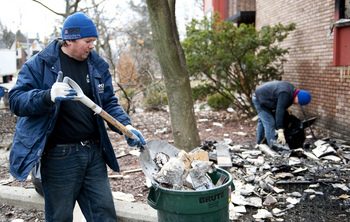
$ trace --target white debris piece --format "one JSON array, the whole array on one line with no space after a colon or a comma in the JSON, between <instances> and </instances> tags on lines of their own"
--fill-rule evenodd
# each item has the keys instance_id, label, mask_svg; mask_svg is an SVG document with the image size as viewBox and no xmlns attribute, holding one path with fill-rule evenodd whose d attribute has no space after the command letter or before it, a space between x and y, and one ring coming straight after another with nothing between
<instances>
[{"instance_id":1,"label":"white debris piece","mask_svg":"<svg viewBox=\"0 0 350 222\"><path fill-rule=\"evenodd\" d=\"M135 200L134 196L132 194L128 194L118 191L116 192L112 192L113 198L118 200L130 202L134 202Z\"/></svg>"},{"instance_id":2,"label":"white debris piece","mask_svg":"<svg viewBox=\"0 0 350 222\"><path fill-rule=\"evenodd\" d=\"M286 195L296 197L302 197L302 194L298 192L293 192Z\"/></svg>"},{"instance_id":3,"label":"white debris piece","mask_svg":"<svg viewBox=\"0 0 350 222\"><path fill-rule=\"evenodd\" d=\"M300 202L300 198L294 198L288 197L286 200L287 202L293 204L294 205L299 203Z\"/></svg>"},{"instance_id":4,"label":"white debris piece","mask_svg":"<svg viewBox=\"0 0 350 222\"><path fill-rule=\"evenodd\" d=\"M309 169L307 168L299 168L295 170L291 173L295 174L307 171Z\"/></svg>"},{"instance_id":5,"label":"white debris piece","mask_svg":"<svg viewBox=\"0 0 350 222\"><path fill-rule=\"evenodd\" d=\"M168 155L164 153L160 152L158 153L156 153L155 158L155 160L154 160L158 167L161 169L169 160L170 159Z\"/></svg>"},{"instance_id":6,"label":"white debris piece","mask_svg":"<svg viewBox=\"0 0 350 222\"><path fill-rule=\"evenodd\" d=\"M295 157L290 157L289 160L289 165L291 165L292 166L301 164L301 160L299 158Z\"/></svg>"},{"instance_id":7,"label":"white debris piece","mask_svg":"<svg viewBox=\"0 0 350 222\"><path fill-rule=\"evenodd\" d=\"M240 213L246 213L247 211L245 206L235 206L234 209L235 212Z\"/></svg>"},{"instance_id":8,"label":"white debris piece","mask_svg":"<svg viewBox=\"0 0 350 222\"><path fill-rule=\"evenodd\" d=\"M321 146L325 144L328 144L323 140L318 140L314 142L314 144L316 147Z\"/></svg>"},{"instance_id":9,"label":"white debris piece","mask_svg":"<svg viewBox=\"0 0 350 222\"><path fill-rule=\"evenodd\" d=\"M256 158L247 158L246 160L252 164L258 166L263 165L264 163L264 158L261 156L260 156Z\"/></svg>"},{"instance_id":10,"label":"white debris piece","mask_svg":"<svg viewBox=\"0 0 350 222\"><path fill-rule=\"evenodd\" d=\"M258 213L252 216L256 219L261 219L270 218L274 217L271 215L273 214L268 211L264 209L258 209Z\"/></svg>"},{"instance_id":11,"label":"white debris piece","mask_svg":"<svg viewBox=\"0 0 350 222\"><path fill-rule=\"evenodd\" d=\"M274 208L272 211L274 215L278 216L282 216L285 212L285 210L282 210L278 208Z\"/></svg>"},{"instance_id":12,"label":"white debris piece","mask_svg":"<svg viewBox=\"0 0 350 222\"><path fill-rule=\"evenodd\" d=\"M154 132L155 135L160 133L161 134L165 134L163 133L167 132L167 127L166 127L162 129L156 129L155 134Z\"/></svg>"},{"instance_id":13,"label":"white debris piece","mask_svg":"<svg viewBox=\"0 0 350 222\"><path fill-rule=\"evenodd\" d=\"M145 184L147 188L150 188L152 186L152 182L150 178L146 177L146 181Z\"/></svg>"},{"instance_id":14,"label":"white debris piece","mask_svg":"<svg viewBox=\"0 0 350 222\"><path fill-rule=\"evenodd\" d=\"M193 161L191 165L192 167L193 168L189 169L189 174L191 177L192 184L194 189L197 190L205 190L215 188L215 187L211 180L207 175L207 173L213 173L216 169L214 163L209 161Z\"/></svg>"},{"instance_id":15,"label":"white debris piece","mask_svg":"<svg viewBox=\"0 0 350 222\"><path fill-rule=\"evenodd\" d=\"M318 160L320 159L313 154L313 153L305 151L303 154L309 158L314 160Z\"/></svg>"},{"instance_id":16,"label":"white debris piece","mask_svg":"<svg viewBox=\"0 0 350 222\"><path fill-rule=\"evenodd\" d=\"M177 158L171 157L169 160L155 176L154 174L154 178L157 182L161 183L165 183L174 187L174 189L180 189L180 188L183 184L183 177L186 166L185 165L182 161Z\"/></svg>"},{"instance_id":17,"label":"white debris piece","mask_svg":"<svg viewBox=\"0 0 350 222\"><path fill-rule=\"evenodd\" d=\"M228 110L227 111L231 113L235 112L236 111L232 108L230 107L226 109Z\"/></svg>"},{"instance_id":18,"label":"white debris piece","mask_svg":"<svg viewBox=\"0 0 350 222\"><path fill-rule=\"evenodd\" d=\"M335 188L339 188L346 192L349 192L350 190L345 184L333 184L331 185Z\"/></svg>"},{"instance_id":19,"label":"white debris piece","mask_svg":"<svg viewBox=\"0 0 350 222\"><path fill-rule=\"evenodd\" d=\"M311 189L307 189L303 191L306 193L311 194L315 194L315 190Z\"/></svg>"},{"instance_id":20,"label":"white debris piece","mask_svg":"<svg viewBox=\"0 0 350 222\"><path fill-rule=\"evenodd\" d=\"M140 149L134 149L136 150L132 150L129 152L131 155L138 156L140 155Z\"/></svg>"},{"instance_id":21,"label":"white debris piece","mask_svg":"<svg viewBox=\"0 0 350 222\"><path fill-rule=\"evenodd\" d=\"M246 173L247 175L254 174L257 172L257 167L249 167L247 168L246 169Z\"/></svg>"},{"instance_id":22,"label":"white debris piece","mask_svg":"<svg viewBox=\"0 0 350 222\"><path fill-rule=\"evenodd\" d=\"M257 115L251 119L253 120L251 121L257 121L259 118L259 116Z\"/></svg>"},{"instance_id":23,"label":"white debris piece","mask_svg":"<svg viewBox=\"0 0 350 222\"><path fill-rule=\"evenodd\" d=\"M280 172L282 173L277 173L275 176L275 178L280 179L285 179L292 178L295 176L291 173L287 172Z\"/></svg>"},{"instance_id":24,"label":"white debris piece","mask_svg":"<svg viewBox=\"0 0 350 222\"><path fill-rule=\"evenodd\" d=\"M336 152L332 146L327 143L326 143L323 141L319 140L315 142L315 144L317 147L311 151L316 155L316 157L320 158L320 157L331 154L336 153Z\"/></svg>"},{"instance_id":25,"label":"white debris piece","mask_svg":"<svg viewBox=\"0 0 350 222\"><path fill-rule=\"evenodd\" d=\"M272 195L268 195L267 197L266 195L265 202L264 200L263 205L269 205L277 203L276 197L275 199Z\"/></svg>"},{"instance_id":26,"label":"white debris piece","mask_svg":"<svg viewBox=\"0 0 350 222\"><path fill-rule=\"evenodd\" d=\"M233 132L232 134L243 136L246 136L248 134L244 132Z\"/></svg>"},{"instance_id":27,"label":"white debris piece","mask_svg":"<svg viewBox=\"0 0 350 222\"><path fill-rule=\"evenodd\" d=\"M262 152L274 158L280 157L280 155L275 151L271 149L268 145L264 144L259 144L258 147L260 150Z\"/></svg>"},{"instance_id":28,"label":"white debris piece","mask_svg":"<svg viewBox=\"0 0 350 222\"><path fill-rule=\"evenodd\" d=\"M231 151L238 152L242 150L243 146L241 145L235 145L233 146L228 146Z\"/></svg>"},{"instance_id":29,"label":"white debris piece","mask_svg":"<svg viewBox=\"0 0 350 222\"><path fill-rule=\"evenodd\" d=\"M250 197L246 198L236 192L233 192L233 194L231 198L231 202L237 205L246 206L251 206L259 208L262 207L262 201L260 197Z\"/></svg>"},{"instance_id":30,"label":"white debris piece","mask_svg":"<svg viewBox=\"0 0 350 222\"><path fill-rule=\"evenodd\" d=\"M215 122L212 124L215 126L223 127L223 124Z\"/></svg>"},{"instance_id":31,"label":"white debris piece","mask_svg":"<svg viewBox=\"0 0 350 222\"><path fill-rule=\"evenodd\" d=\"M249 184L247 184L243 185L238 191L236 188L236 192L238 192L242 195L244 196L248 196L252 195L255 191L255 187L253 185Z\"/></svg>"},{"instance_id":32,"label":"white debris piece","mask_svg":"<svg viewBox=\"0 0 350 222\"><path fill-rule=\"evenodd\" d=\"M326 160L330 160L336 162L340 162L341 160L342 159L338 157L333 155L325 155L327 156L322 156L321 159Z\"/></svg>"},{"instance_id":33,"label":"white debris piece","mask_svg":"<svg viewBox=\"0 0 350 222\"><path fill-rule=\"evenodd\" d=\"M228 138L224 138L224 142L227 144L229 144L233 142L232 140Z\"/></svg>"},{"instance_id":34,"label":"white debris piece","mask_svg":"<svg viewBox=\"0 0 350 222\"><path fill-rule=\"evenodd\" d=\"M316 184L312 184L308 187L311 188L317 188L321 185L318 183Z\"/></svg>"},{"instance_id":35,"label":"white debris piece","mask_svg":"<svg viewBox=\"0 0 350 222\"><path fill-rule=\"evenodd\" d=\"M241 154L243 158L246 158L251 156L252 157L256 157L262 154L262 152L258 150L253 150L251 151L245 151L241 153L243 154Z\"/></svg>"},{"instance_id":36,"label":"white debris piece","mask_svg":"<svg viewBox=\"0 0 350 222\"><path fill-rule=\"evenodd\" d=\"M237 206L236 208L230 201L229 206L229 219L235 221L236 219L237 221L239 217L243 215L241 213L236 211Z\"/></svg>"}]
</instances>

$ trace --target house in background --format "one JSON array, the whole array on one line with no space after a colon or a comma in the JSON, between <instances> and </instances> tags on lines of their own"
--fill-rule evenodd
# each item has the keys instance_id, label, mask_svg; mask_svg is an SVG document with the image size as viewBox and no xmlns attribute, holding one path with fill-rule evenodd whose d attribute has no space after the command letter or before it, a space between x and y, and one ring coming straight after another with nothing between
<instances>
[{"instance_id":1,"label":"house in background","mask_svg":"<svg viewBox=\"0 0 350 222\"><path fill-rule=\"evenodd\" d=\"M216 11L220 12L223 20L235 22L238 25L247 21L249 24L255 11L255 26L258 31L263 27L268 25L273 26L279 23L286 25L292 23L296 23L296 29L280 44L284 48L289 48L289 53L286 57L287 61L284 66L284 74L283 79L292 83L298 88L309 91L312 96L311 103L303 108L307 117L317 117L314 127L329 131L329 135L345 139L350 138L350 86L350 24L349 20L350 4L344 0L296 0L292 1L286 0L241 0L204 0L204 13L210 16ZM293 107L292 112L303 120L304 118L299 107Z\"/></svg>"},{"instance_id":2,"label":"house in background","mask_svg":"<svg viewBox=\"0 0 350 222\"><path fill-rule=\"evenodd\" d=\"M234 22L239 26L241 23L250 24L256 23L255 22L256 0L204 0L204 14L209 17L213 16L215 11L219 12L221 16L221 20L230 21Z\"/></svg>"},{"instance_id":3,"label":"house in background","mask_svg":"<svg viewBox=\"0 0 350 222\"><path fill-rule=\"evenodd\" d=\"M17 42L17 53L16 51L17 59L17 69L20 69L22 66L29 58L43 50L46 46L45 44L40 42L36 39L28 39L28 41L26 42Z\"/></svg>"}]
</instances>

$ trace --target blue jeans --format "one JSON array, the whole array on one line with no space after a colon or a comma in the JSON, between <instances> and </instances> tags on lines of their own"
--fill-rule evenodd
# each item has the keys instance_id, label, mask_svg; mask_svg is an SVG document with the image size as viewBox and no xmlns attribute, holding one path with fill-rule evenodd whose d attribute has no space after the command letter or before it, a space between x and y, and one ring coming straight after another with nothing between
<instances>
[{"instance_id":1,"label":"blue jeans","mask_svg":"<svg viewBox=\"0 0 350 222\"><path fill-rule=\"evenodd\" d=\"M79 143L73 144L67 144L57 145L45 152L42 158L41 172L42 180L42 185L45 202L45 217L46 221L63 222L73 221L73 212L74 206L77 201L87 222L93 221L97 222L102 221L117 221L113 198L108 177L106 164L103 157L99 142L91 142L85 145Z\"/></svg>"},{"instance_id":2,"label":"blue jeans","mask_svg":"<svg viewBox=\"0 0 350 222\"><path fill-rule=\"evenodd\" d=\"M267 144L269 144L271 139L275 140L277 139L275 123L275 119L272 113L273 112L268 112L262 109L259 103L255 97L253 97L252 101L258 113L259 119L258 118L257 131L257 144L260 144L264 138L265 136L266 138Z\"/></svg>"}]
</instances>

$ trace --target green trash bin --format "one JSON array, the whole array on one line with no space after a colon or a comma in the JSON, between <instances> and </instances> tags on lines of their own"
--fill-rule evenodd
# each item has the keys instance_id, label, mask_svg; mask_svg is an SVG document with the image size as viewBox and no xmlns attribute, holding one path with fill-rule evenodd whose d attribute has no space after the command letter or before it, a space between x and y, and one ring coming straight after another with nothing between
<instances>
[{"instance_id":1,"label":"green trash bin","mask_svg":"<svg viewBox=\"0 0 350 222\"><path fill-rule=\"evenodd\" d=\"M160 222L229 222L229 203L231 200L231 192L234 191L234 186L232 182L232 175L223 169L218 168L216 172L208 174L215 185L223 173L228 178L227 182L220 186L215 188L201 191L182 191L169 189L161 187L157 183L153 183L148 195L147 201L150 206L157 210L158 220Z\"/></svg>"}]
</instances>

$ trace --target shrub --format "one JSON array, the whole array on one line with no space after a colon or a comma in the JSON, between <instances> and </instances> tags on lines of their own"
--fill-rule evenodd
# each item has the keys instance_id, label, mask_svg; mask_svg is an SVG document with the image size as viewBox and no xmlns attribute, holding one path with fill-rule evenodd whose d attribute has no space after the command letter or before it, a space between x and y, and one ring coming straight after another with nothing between
<instances>
[{"instance_id":1,"label":"shrub","mask_svg":"<svg viewBox=\"0 0 350 222\"><path fill-rule=\"evenodd\" d=\"M193 19L186 28L186 34L187 38L181 43L185 53L188 72L191 78L205 81L207 85L210 85L211 90L220 93L230 99L232 107L249 115L255 115L252 102L251 96L257 86L264 82L274 80L280 80L284 73L283 68L286 61L285 55L289 52L289 48L285 48L280 44L288 35L291 31L295 30L296 24L294 23L283 25L279 23L272 27L268 25L257 31L254 25L247 25L243 23L238 27L232 22L220 20L220 14L216 12L213 18L204 17L202 21Z\"/></svg>"},{"instance_id":2,"label":"shrub","mask_svg":"<svg viewBox=\"0 0 350 222\"><path fill-rule=\"evenodd\" d=\"M207 104L212 108L216 110L223 110L228 108L232 103L231 101L222 95L218 93L214 94L213 94L209 96L208 96L207 100Z\"/></svg>"},{"instance_id":3,"label":"shrub","mask_svg":"<svg viewBox=\"0 0 350 222\"><path fill-rule=\"evenodd\" d=\"M210 88L206 85L198 85L192 88L192 94L193 100L194 102L198 100L203 100L208 97L207 96L211 94L211 92Z\"/></svg>"},{"instance_id":4,"label":"shrub","mask_svg":"<svg viewBox=\"0 0 350 222\"><path fill-rule=\"evenodd\" d=\"M148 88L144 93L144 104L146 109L154 110L158 110L162 108L164 105L168 105L167 97L166 94L165 87L163 83L158 83Z\"/></svg>"}]
</instances>

